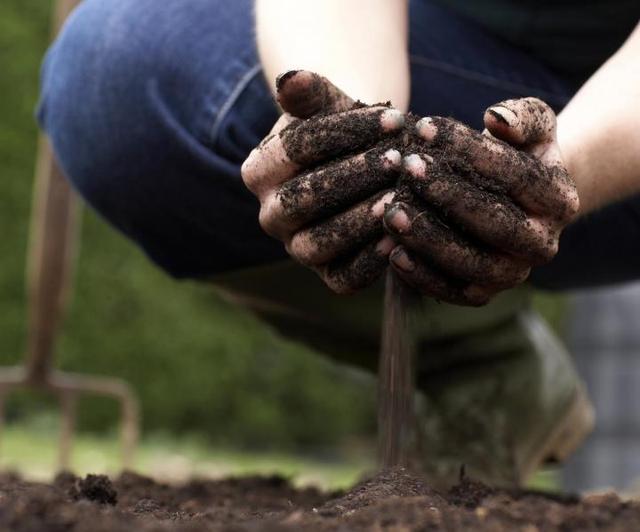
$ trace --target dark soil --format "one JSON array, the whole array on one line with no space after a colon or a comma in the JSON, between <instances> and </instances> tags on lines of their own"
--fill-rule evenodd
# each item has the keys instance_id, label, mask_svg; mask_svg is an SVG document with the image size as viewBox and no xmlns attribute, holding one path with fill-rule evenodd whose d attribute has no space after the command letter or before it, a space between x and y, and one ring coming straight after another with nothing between
<instances>
[{"instance_id":1,"label":"dark soil","mask_svg":"<svg viewBox=\"0 0 640 532\"><path fill-rule=\"evenodd\" d=\"M385 286L384 309L378 375L378 444L379 462L382 467L410 466L415 445L414 429L413 403L415 395L415 386L414 367L415 349L409 320L410 314L409 309L413 304L415 297L414 291L398 277L394 270L389 269L386 276Z\"/></svg>"},{"instance_id":2,"label":"dark soil","mask_svg":"<svg viewBox=\"0 0 640 532\"><path fill-rule=\"evenodd\" d=\"M640 531L640 502L624 502L614 494L592 495L582 499L523 491L515 492L496 490L466 479L447 493L437 493L423 481L399 469L382 473L345 493L325 493L313 488L296 489L281 477L258 477L236 478L216 481L194 480L184 485L172 486L127 472L112 482L104 476L90 476L82 480L68 474L61 475L50 485L25 482L16 477L7 475L0 478L0 530L26 532L217 531L371 530L524 531Z\"/></svg>"}]
</instances>

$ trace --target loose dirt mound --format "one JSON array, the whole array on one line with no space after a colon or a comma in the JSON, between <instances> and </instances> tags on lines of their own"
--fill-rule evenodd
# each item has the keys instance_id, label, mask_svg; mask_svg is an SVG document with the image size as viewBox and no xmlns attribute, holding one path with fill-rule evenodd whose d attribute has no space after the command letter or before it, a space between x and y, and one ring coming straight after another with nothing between
<instances>
[{"instance_id":1,"label":"loose dirt mound","mask_svg":"<svg viewBox=\"0 0 640 532\"><path fill-rule=\"evenodd\" d=\"M296 489L280 477L248 477L215 481L195 480L180 486L161 484L143 476L127 473L112 482L107 477L90 475L83 480L68 474L61 475L50 485L24 482L13 476L0 477L0 531L36 532L212 531L374 530L521 531L587 531L596 530L625 531L640 530L640 502L623 502L614 494L587 497L553 496L532 492L512 492L495 490L466 479L447 493L437 493L423 481L400 470L382 473L345 493L324 493L314 488Z\"/></svg>"}]
</instances>

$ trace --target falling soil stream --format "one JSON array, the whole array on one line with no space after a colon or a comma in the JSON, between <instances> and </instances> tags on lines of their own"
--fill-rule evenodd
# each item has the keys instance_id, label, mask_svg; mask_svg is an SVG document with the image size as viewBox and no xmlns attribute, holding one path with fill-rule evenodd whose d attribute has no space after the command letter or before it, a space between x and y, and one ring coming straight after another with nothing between
<instances>
[{"instance_id":1,"label":"falling soil stream","mask_svg":"<svg viewBox=\"0 0 640 532\"><path fill-rule=\"evenodd\" d=\"M413 406L415 382L413 371L414 350L409 323L409 311L412 294L412 289L398 277L393 270L389 268L386 279L378 387L378 412L379 464L383 468L409 465L413 436Z\"/></svg>"}]
</instances>

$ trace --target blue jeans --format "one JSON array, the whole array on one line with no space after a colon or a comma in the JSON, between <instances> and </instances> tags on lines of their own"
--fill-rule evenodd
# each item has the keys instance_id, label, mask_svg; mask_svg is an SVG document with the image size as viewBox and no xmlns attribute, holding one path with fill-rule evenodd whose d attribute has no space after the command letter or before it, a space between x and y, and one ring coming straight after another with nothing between
<instances>
[{"instance_id":1,"label":"blue jeans","mask_svg":"<svg viewBox=\"0 0 640 532\"><path fill-rule=\"evenodd\" d=\"M114 226L144 249L151 259L175 277L207 278L228 275L231 289L264 301L290 305L295 312L280 314L281 329L301 337L321 348L331 336L352 360L358 350L368 362L377 343L380 302L379 286L355 298L342 299L331 296L313 275L287 261L282 245L264 234L257 223L258 203L241 182L239 168L247 154L267 133L279 115L258 61L254 36L253 4L251 0L87 0L74 12L45 59L42 77L42 97L38 115L66 174L86 201ZM412 87L410 108L417 114L451 116L479 128L485 107L507 98L538 96L559 110L571 95L565 83L537 60L495 38L470 21L425 0L411 0L410 46ZM424 318L430 325L429 339L470 330L487 330L512 323L514 312L526 299L515 290L484 310L455 309L425 301L425 316L437 315L441 321ZM563 272L555 273L552 265L539 276L548 285L568 283L576 276L571 259ZM334 323L337 312L342 313L340 328ZM249 274L235 278L232 274L240 270ZM290 289L294 279L304 288Z\"/></svg>"}]
</instances>

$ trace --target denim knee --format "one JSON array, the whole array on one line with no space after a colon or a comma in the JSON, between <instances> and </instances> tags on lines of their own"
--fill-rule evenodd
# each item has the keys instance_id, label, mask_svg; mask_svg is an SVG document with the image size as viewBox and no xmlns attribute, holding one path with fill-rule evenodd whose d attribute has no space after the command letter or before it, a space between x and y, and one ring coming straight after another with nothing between
<instances>
[{"instance_id":1,"label":"denim knee","mask_svg":"<svg viewBox=\"0 0 640 532\"><path fill-rule=\"evenodd\" d=\"M42 95L38 116L41 123L52 138L57 151L70 176L82 190L82 178L88 165L111 165L124 157L139 154L158 132L151 127L163 121L166 128L180 130L205 146L210 145L209 130L216 117L216 109L204 101L205 93L212 89L214 72L202 72L194 65L199 59L192 39L181 38L181 31L171 32L170 26L179 23L169 19L178 2L174 0L160 3L150 0L85 0L73 14L47 55L42 71ZM203 2L188 0L185 4L196 5Z\"/></svg>"},{"instance_id":2,"label":"denim knee","mask_svg":"<svg viewBox=\"0 0 640 532\"><path fill-rule=\"evenodd\" d=\"M38 118L51 139L58 157L68 176L81 193L91 202L94 195L101 193L101 178L114 180L102 170L108 168L116 175L118 165L126 160L128 165L136 165L140 157L149 150L156 133L153 128L154 98L162 98L160 93L167 84L162 78L170 66L161 60L159 49L150 42L153 37L147 31L142 39L129 20L134 14L127 6L136 2L85 0L71 16L46 56L42 69L42 84ZM172 107L169 112L178 119L180 109Z\"/></svg>"},{"instance_id":3,"label":"denim knee","mask_svg":"<svg viewBox=\"0 0 640 532\"><path fill-rule=\"evenodd\" d=\"M86 0L75 10L47 55L42 72L42 92L38 118L51 139L63 169L81 195L112 224L143 247L153 260L175 276L201 276L233 267L254 264L274 254L275 246L258 230L256 202L240 183L239 167L243 157L259 139L266 122L274 119L275 107L252 109L250 92L269 94L256 70L257 55L252 34L251 0L228 2L218 0ZM231 214L242 218L236 235L221 232ZM246 116L265 116L259 127L246 128ZM242 249L249 241L256 242L248 256Z\"/></svg>"}]
</instances>

